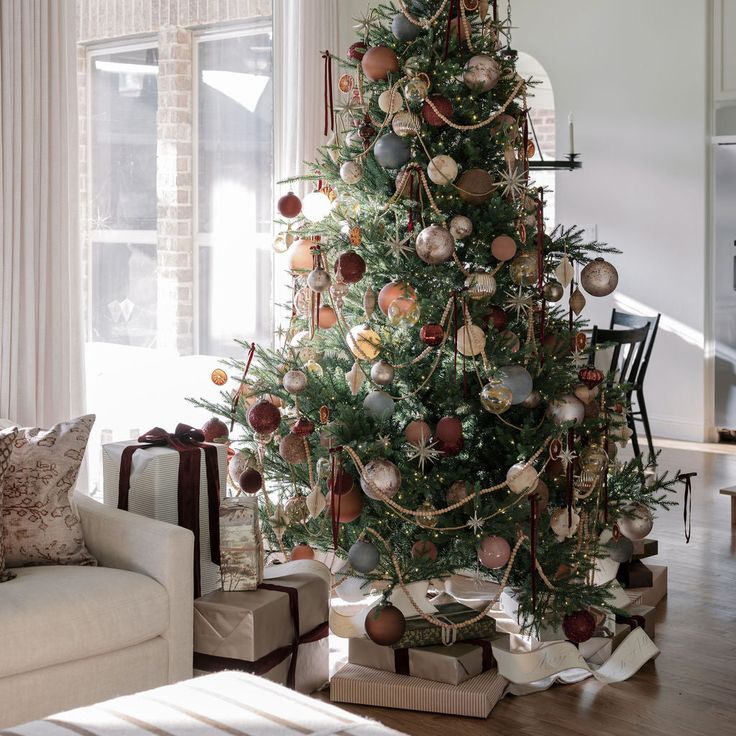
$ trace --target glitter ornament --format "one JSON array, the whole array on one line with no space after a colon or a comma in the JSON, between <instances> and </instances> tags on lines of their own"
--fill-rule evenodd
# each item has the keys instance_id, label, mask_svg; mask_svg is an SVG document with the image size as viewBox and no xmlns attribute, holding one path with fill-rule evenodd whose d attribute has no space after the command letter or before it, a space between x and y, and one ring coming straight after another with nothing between
<instances>
[{"instance_id":1,"label":"glitter ornament","mask_svg":"<svg viewBox=\"0 0 736 736\"><path fill-rule=\"evenodd\" d=\"M334 268L339 280L343 281L348 284L353 284L359 282L363 277L366 271L366 264L364 259L359 254L352 250L341 252L336 258Z\"/></svg>"},{"instance_id":2,"label":"glitter ornament","mask_svg":"<svg viewBox=\"0 0 736 736\"><path fill-rule=\"evenodd\" d=\"M509 409L512 404L512 391L498 380L492 380L484 386L480 394L480 402L484 409L495 414L500 414Z\"/></svg>"},{"instance_id":3,"label":"glitter ornament","mask_svg":"<svg viewBox=\"0 0 736 736\"><path fill-rule=\"evenodd\" d=\"M354 43L348 48L347 55L348 58L354 61L361 61L365 54L367 50L367 45L363 41L359 41Z\"/></svg>"},{"instance_id":4,"label":"glitter ornament","mask_svg":"<svg viewBox=\"0 0 736 736\"><path fill-rule=\"evenodd\" d=\"M364 409L367 415L377 420L383 421L389 419L395 410L395 406L393 398L386 392L379 390L373 390L366 395L363 402Z\"/></svg>"},{"instance_id":5,"label":"glitter ornament","mask_svg":"<svg viewBox=\"0 0 736 736\"><path fill-rule=\"evenodd\" d=\"M427 173L430 180L435 184L442 186L451 184L457 178L459 170L457 162L451 157L445 154L441 154L432 158L428 164Z\"/></svg>"},{"instance_id":6,"label":"glitter ornament","mask_svg":"<svg viewBox=\"0 0 736 736\"><path fill-rule=\"evenodd\" d=\"M247 417L248 423L254 431L264 434L275 432L278 428L281 420L281 414L278 408L268 400L262 399L257 402L248 410Z\"/></svg>"},{"instance_id":7,"label":"glitter ornament","mask_svg":"<svg viewBox=\"0 0 736 736\"><path fill-rule=\"evenodd\" d=\"M301 464L307 460L307 453L304 444L303 438L291 432L283 437L279 443L279 454L283 459L292 464Z\"/></svg>"},{"instance_id":8,"label":"glitter ornament","mask_svg":"<svg viewBox=\"0 0 736 736\"><path fill-rule=\"evenodd\" d=\"M290 370L282 377L282 384L285 390L291 394L298 394L305 390L307 386L307 376L302 370Z\"/></svg>"},{"instance_id":9,"label":"glitter ornament","mask_svg":"<svg viewBox=\"0 0 736 736\"><path fill-rule=\"evenodd\" d=\"M473 223L468 217L461 215L456 215L450 220L449 228L451 235L457 240L462 240L470 236L473 231Z\"/></svg>"},{"instance_id":10,"label":"glitter ornament","mask_svg":"<svg viewBox=\"0 0 736 736\"><path fill-rule=\"evenodd\" d=\"M390 324L394 326L407 325L413 326L418 322L420 314L416 300L399 297L392 302L389 306L387 317Z\"/></svg>"},{"instance_id":11,"label":"glitter ornament","mask_svg":"<svg viewBox=\"0 0 736 736\"><path fill-rule=\"evenodd\" d=\"M370 498L374 500L379 500L380 496L374 488L379 490L382 494L388 497L392 497L396 495L401 485L401 475L399 470L395 464L390 461L383 458L376 458L365 465L361 476L360 483L363 492Z\"/></svg>"},{"instance_id":12,"label":"glitter ornament","mask_svg":"<svg viewBox=\"0 0 736 736\"><path fill-rule=\"evenodd\" d=\"M357 184L363 178L364 170L362 164L357 161L352 160L350 161L345 161L340 168L340 176L342 181L349 185Z\"/></svg>"},{"instance_id":13,"label":"glitter ornament","mask_svg":"<svg viewBox=\"0 0 736 736\"><path fill-rule=\"evenodd\" d=\"M422 108L422 116L428 124L434 127L441 127L446 125L445 119L449 120L452 118L453 110L452 104L446 97L439 95L433 95L425 99Z\"/></svg>"},{"instance_id":14,"label":"glitter ornament","mask_svg":"<svg viewBox=\"0 0 736 736\"><path fill-rule=\"evenodd\" d=\"M538 483L539 477L537 472L532 464L523 462L519 462L514 465L508 470L506 478L507 484L510 490L519 495L524 494L528 494L534 491Z\"/></svg>"},{"instance_id":15,"label":"glitter ornament","mask_svg":"<svg viewBox=\"0 0 736 736\"><path fill-rule=\"evenodd\" d=\"M588 263L582 270L580 277L580 284L587 293L595 297L604 297L609 295L617 288L619 277L617 271L614 266L603 259L599 257Z\"/></svg>"},{"instance_id":16,"label":"glitter ornament","mask_svg":"<svg viewBox=\"0 0 736 736\"><path fill-rule=\"evenodd\" d=\"M292 433L300 437L305 437L313 433L315 429L314 423L306 417L302 416L297 421L291 428Z\"/></svg>"},{"instance_id":17,"label":"glitter ornament","mask_svg":"<svg viewBox=\"0 0 736 736\"><path fill-rule=\"evenodd\" d=\"M309 519L309 512L306 503L306 497L300 494L287 501L284 507L284 513L290 524L303 524Z\"/></svg>"},{"instance_id":18,"label":"glitter ornament","mask_svg":"<svg viewBox=\"0 0 736 736\"><path fill-rule=\"evenodd\" d=\"M481 565L489 569L499 569L506 566L511 556L511 549L509 544L504 538L496 536L491 536L481 539L478 550L478 559Z\"/></svg>"},{"instance_id":19,"label":"glitter ornament","mask_svg":"<svg viewBox=\"0 0 736 736\"><path fill-rule=\"evenodd\" d=\"M496 292L497 286L495 278L491 274L480 272L474 272L467 277L464 284L468 291L469 298L478 300L492 297Z\"/></svg>"},{"instance_id":20,"label":"glitter ornament","mask_svg":"<svg viewBox=\"0 0 736 736\"><path fill-rule=\"evenodd\" d=\"M486 336L484 331L476 325L470 324L464 324L458 330L456 334L456 344L458 352L467 357L477 356L484 352L486 341Z\"/></svg>"},{"instance_id":21,"label":"glitter ornament","mask_svg":"<svg viewBox=\"0 0 736 736\"><path fill-rule=\"evenodd\" d=\"M422 326L419 336L421 341L425 344L431 347L435 347L440 345L444 338L444 329L439 323L429 323Z\"/></svg>"},{"instance_id":22,"label":"glitter ornament","mask_svg":"<svg viewBox=\"0 0 736 736\"><path fill-rule=\"evenodd\" d=\"M484 54L479 54L470 58L465 67L463 74L463 81L473 94L481 94L490 91L499 81L501 74L501 65L494 59Z\"/></svg>"},{"instance_id":23,"label":"glitter ornament","mask_svg":"<svg viewBox=\"0 0 736 736\"><path fill-rule=\"evenodd\" d=\"M445 262L451 258L455 251L455 241L448 229L438 225L430 225L422 230L417 237L415 246L417 254L421 260L428 264L433 265Z\"/></svg>"},{"instance_id":24,"label":"glitter ornament","mask_svg":"<svg viewBox=\"0 0 736 736\"><path fill-rule=\"evenodd\" d=\"M562 627L567 639L574 644L579 644L589 640L593 636L596 626L595 620L592 614L587 611L577 611L564 617Z\"/></svg>"},{"instance_id":25,"label":"glitter ornament","mask_svg":"<svg viewBox=\"0 0 736 736\"><path fill-rule=\"evenodd\" d=\"M388 385L393 381L395 374L395 368L389 363L382 359L372 365L370 373L371 380L378 385Z\"/></svg>"},{"instance_id":26,"label":"glitter ornament","mask_svg":"<svg viewBox=\"0 0 736 736\"><path fill-rule=\"evenodd\" d=\"M535 254L529 251L522 251L510 262L509 271L512 280L515 284L527 286L536 283L538 276L537 258Z\"/></svg>"},{"instance_id":27,"label":"glitter ornament","mask_svg":"<svg viewBox=\"0 0 736 736\"><path fill-rule=\"evenodd\" d=\"M391 126L394 133L403 138L408 138L417 135L421 124L419 117L410 111L402 111L394 115Z\"/></svg>"}]
</instances>

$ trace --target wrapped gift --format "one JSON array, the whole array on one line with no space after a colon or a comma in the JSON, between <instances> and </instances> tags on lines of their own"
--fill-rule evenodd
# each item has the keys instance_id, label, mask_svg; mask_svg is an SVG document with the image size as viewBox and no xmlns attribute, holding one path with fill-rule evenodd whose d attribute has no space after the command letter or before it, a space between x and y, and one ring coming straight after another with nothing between
<instances>
[{"instance_id":1,"label":"wrapped gift","mask_svg":"<svg viewBox=\"0 0 736 736\"><path fill-rule=\"evenodd\" d=\"M626 637L631 630L629 625L622 623L616 623L613 635L610 635L607 630L604 634L597 632L588 640L579 644L578 648L581 654L589 664L603 665L610 657L618 646Z\"/></svg>"},{"instance_id":2,"label":"wrapped gift","mask_svg":"<svg viewBox=\"0 0 736 736\"><path fill-rule=\"evenodd\" d=\"M219 504L225 493L227 474L227 449L224 445L205 443L203 432L181 424L172 435L157 427L137 440L103 444L104 504L190 529L195 535L194 576L195 597L220 587Z\"/></svg>"},{"instance_id":3,"label":"wrapped gift","mask_svg":"<svg viewBox=\"0 0 736 736\"><path fill-rule=\"evenodd\" d=\"M635 560L627 563L620 564L617 574L617 580L626 588L640 588L651 587L653 579L652 571L643 563L639 560Z\"/></svg>"},{"instance_id":4,"label":"wrapped gift","mask_svg":"<svg viewBox=\"0 0 736 736\"><path fill-rule=\"evenodd\" d=\"M201 672L213 672L223 670L239 670L256 674L306 693L319 689L327 682L329 675L328 623L330 578L329 570L323 564L310 560L301 560L265 568L263 581L255 591L234 592L214 591L196 600L194 604L194 670Z\"/></svg>"},{"instance_id":5,"label":"wrapped gift","mask_svg":"<svg viewBox=\"0 0 736 736\"><path fill-rule=\"evenodd\" d=\"M632 604L637 604L649 606L656 606L667 594L667 567L658 565L647 565L652 574L652 584L648 587L630 588L626 590L627 594L631 594Z\"/></svg>"},{"instance_id":6,"label":"wrapped gift","mask_svg":"<svg viewBox=\"0 0 736 736\"><path fill-rule=\"evenodd\" d=\"M656 608L654 606L642 605L632 605L626 608L626 615L617 616L617 621L621 624L627 624L629 627L636 626L642 627L650 638L654 641L655 635Z\"/></svg>"},{"instance_id":7,"label":"wrapped gift","mask_svg":"<svg viewBox=\"0 0 736 736\"><path fill-rule=\"evenodd\" d=\"M443 643L442 635L443 629L427 621L422 616L413 616L406 619L406 631L400 640L391 646L396 649L438 645ZM475 618L479 612L461 603L454 602L436 605L437 611L433 616L445 622L458 624ZM456 630L456 641L491 638L496 634L495 621L489 617L485 617L469 626Z\"/></svg>"},{"instance_id":8,"label":"wrapped gift","mask_svg":"<svg viewBox=\"0 0 736 736\"><path fill-rule=\"evenodd\" d=\"M658 554L658 540L654 539L645 539L641 540L632 541L633 547L632 560L640 560L655 556Z\"/></svg>"},{"instance_id":9,"label":"wrapped gift","mask_svg":"<svg viewBox=\"0 0 736 736\"><path fill-rule=\"evenodd\" d=\"M457 685L387 672L354 664L346 664L334 675L330 683L330 700L337 702L482 718L486 718L499 700L503 697L508 683L494 668Z\"/></svg>"},{"instance_id":10,"label":"wrapped gift","mask_svg":"<svg viewBox=\"0 0 736 736\"><path fill-rule=\"evenodd\" d=\"M448 646L433 646L396 649L386 646L377 645L369 639L355 639L349 639L349 650L348 661L354 664L445 683L456 685L491 669L494 663L490 639L471 640Z\"/></svg>"},{"instance_id":11,"label":"wrapped gift","mask_svg":"<svg viewBox=\"0 0 736 736\"><path fill-rule=\"evenodd\" d=\"M263 554L257 497L240 495L223 499L220 505L219 515L220 533L220 568L223 590L227 592L256 590L263 579Z\"/></svg>"}]
</instances>

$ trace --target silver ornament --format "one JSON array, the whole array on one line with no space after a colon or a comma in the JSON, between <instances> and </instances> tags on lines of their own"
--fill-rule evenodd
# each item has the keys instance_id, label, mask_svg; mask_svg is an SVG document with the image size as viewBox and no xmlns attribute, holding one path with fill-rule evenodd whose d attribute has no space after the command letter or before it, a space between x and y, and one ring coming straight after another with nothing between
<instances>
[{"instance_id":1,"label":"silver ornament","mask_svg":"<svg viewBox=\"0 0 736 736\"><path fill-rule=\"evenodd\" d=\"M461 215L456 215L451 220L449 224L449 231L456 240L463 240L472 234L473 230L473 223L468 217Z\"/></svg>"},{"instance_id":2,"label":"silver ornament","mask_svg":"<svg viewBox=\"0 0 736 736\"><path fill-rule=\"evenodd\" d=\"M490 91L499 81L501 74L501 68L499 63L494 59L484 54L479 54L472 57L466 64L463 74L463 80L467 87L474 93L478 94Z\"/></svg>"},{"instance_id":3,"label":"silver ornament","mask_svg":"<svg viewBox=\"0 0 736 736\"><path fill-rule=\"evenodd\" d=\"M536 390L533 390L526 399L522 402L522 406L526 408L532 409L536 408L540 405L542 400L540 392Z\"/></svg>"},{"instance_id":4,"label":"silver ornament","mask_svg":"<svg viewBox=\"0 0 736 736\"><path fill-rule=\"evenodd\" d=\"M606 261L602 258L597 258L585 266L582 271L580 277L580 282L584 290L592 296L599 297L604 297L609 295L616 289L619 278L617 271L614 266Z\"/></svg>"},{"instance_id":5,"label":"silver ornament","mask_svg":"<svg viewBox=\"0 0 736 736\"><path fill-rule=\"evenodd\" d=\"M291 394L298 394L305 390L307 386L307 377L305 373L300 370L290 370L282 377L282 385L287 392Z\"/></svg>"},{"instance_id":6,"label":"silver ornament","mask_svg":"<svg viewBox=\"0 0 736 736\"><path fill-rule=\"evenodd\" d=\"M523 403L533 391L533 380L527 369L520 365L510 365L504 367L499 370L497 376L501 383L512 391L512 404L517 405Z\"/></svg>"},{"instance_id":7,"label":"silver ornament","mask_svg":"<svg viewBox=\"0 0 736 736\"><path fill-rule=\"evenodd\" d=\"M471 299L482 299L492 297L496 292L497 286L495 278L491 274L480 272L473 272L465 279L465 286L468 290L469 295Z\"/></svg>"},{"instance_id":8,"label":"silver ornament","mask_svg":"<svg viewBox=\"0 0 736 736\"><path fill-rule=\"evenodd\" d=\"M438 225L430 225L422 230L417 237L416 242L416 251L421 260L431 265L434 265L445 262L450 259L455 251L455 241L448 229Z\"/></svg>"},{"instance_id":9,"label":"silver ornament","mask_svg":"<svg viewBox=\"0 0 736 736\"><path fill-rule=\"evenodd\" d=\"M376 161L383 167L389 169L398 169L409 161L411 157L411 146L405 139L392 132L384 135L377 140L373 148L373 153Z\"/></svg>"},{"instance_id":10,"label":"silver ornament","mask_svg":"<svg viewBox=\"0 0 736 736\"><path fill-rule=\"evenodd\" d=\"M615 562L622 563L626 563L630 561L634 550L633 542L625 536L619 536L617 540L612 539L607 543L606 548L611 559Z\"/></svg>"},{"instance_id":11,"label":"silver ornament","mask_svg":"<svg viewBox=\"0 0 736 736\"><path fill-rule=\"evenodd\" d=\"M362 178L364 173L362 164L357 161L353 160L344 162L340 168L340 177L347 185L353 185L359 182Z\"/></svg>"},{"instance_id":12,"label":"silver ornament","mask_svg":"<svg viewBox=\"0 0 736 736\"><path fill-rule=\"evenodd\" d=\"M618 517L617 522L619 529L624 536L633 541L643 540L652 530L654 521L652 513L649 508L642 504L635 504L622 509L625 515Z\"/></svg>"},{"instance_id":13,"label":"silver ornament","mask_svg":"<svg viewBox=\"0 0 736 736\"><path fill-rule=\"evenodd\" d=\"M381 359L372 365L370 374L371 380L378 385L388 385L394 380L395 370L393 366L385 360Z\"/></svg>"},{"instance_id":14,"label":"silver ornament","mask_svg":"<svg viewBox=\"0 0 736 736\"><path fill-rule=\"evenodd\" d=\"M331 277L325 269L318 267L310 272L307 278L307 286L313 291L317 293L323 293L329 290L332 283Z\"/></svg>"},{"instance_id":15,"label":"silver ornament","mask_svg":"<svg viewBox=\"0 0 736 736\"><path fill-rule=\"evenodd\" d=\"M395 408L394 401L388 393L380 390L374 390L367 394L363 402L363 406L367 414L371 417L378 420L385 420L391 417Z\"/></svg>"},{"instance_id":16,"label":"silver ornament","mask_svg":"<svg viewBox=\"0 0 736 736\"><path fill-rule=\"evenodd\" d=\"M578 398L573 395L566 395L550 402L547 409L547 414L555 424L560 425L571 421L578 425L582 423L585 415L585 406Z\"/></svg>"},{"instance_id":17,"label":"silver ornament","mask_svg":"<svg viewBox=\"0 0 736 736\"><path fill-rule=\"evenodd\" d=\"M377 489L386 496L393 497L398 491L401 485L401 475L398 467L388 460L382 458L378 458L371 461L364 466L360 481L363 492L370 498L378 501L380 497L374 488Z\"/></svg>"},{"instance_id":18,"label":"silver ornament","mask_svg":"<svg viewBox=\"0 0 736 736\"><path fill-rule=\"evenodd\" d=\"M375 569L379 562L380 556L378 549L372 543L361 540L357 540L350 548L348 552L348 561L355 572L368 574Z\"/></svg>"},{"instance_id":19,"label":"silver ornament","mask_svg":"<svg viewBox=\"0 0 736 736\"><path fill-rule=\"evenodd\" d=\"M544 297L547 302L555 303L561 300L564 293L564 289L560 283L556 281L552 281L545 284L543 291Z\"/></svg>"}]
</instances>

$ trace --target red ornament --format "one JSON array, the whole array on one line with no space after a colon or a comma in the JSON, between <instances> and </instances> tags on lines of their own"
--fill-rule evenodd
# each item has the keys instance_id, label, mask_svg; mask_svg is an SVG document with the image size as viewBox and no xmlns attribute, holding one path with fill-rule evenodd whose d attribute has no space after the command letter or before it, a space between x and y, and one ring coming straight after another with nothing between
<instances>
[{"instance_id":1,"label":"red ornament","mask_svg":"<svg viewBox=\"0 0 736 736\"><path fill-rule=\"evenodd\" d=\"M220 439L227 439L229 435L228 426L218 418L210 418L201 428L204 434L206 442L213 442Z\"/></svg>"},{"instance_id":2,"label":"red ornament","mask_svg":"<svg viewBox=\"0 0 736 736\"><path fill-rule=\"evenodd\" d=\"M301 213L302 205L300 198L292 192L289 192L278 200L277 207L280 214L286 218L295 218Z\"/></svg>"},{"instance_id":3,"label":"red ornament","mask_svg":"<svg viewBox=\"0 0 736 736\"><path fill-rule=\"evenodd\" d=\"M462 432L462 424L459 418L446 416L440 419L436 426L434 439L438 450L444 454L450 456L458 455L464 447L464 440Z\"/></svg>"},{"instance_id":4,"label":"red ornament","mask_svg":"<svg viewBox=\"0 0 736 736\"><path fill-rule=\"evenodd\" d=\"M568 640L575 644L579 644L584 642L591 638L596 628L596 623L592 614L587 611L580 610L565 616L563 620L563 630Z\"/></svg>"},{"instance_id":5,"label":"red ornament","mask_svg":"<svg viewBox=\"0 0 736 736\"><path fill-rule=\"evenodd\" d=\"M348 250L337 256L335 263L335 272L340 274L343 281L349 284L353 284L359 282L364 276L366 269L366 264L363 258L353 250Z\"/></svg>"},{"instance_id":6,"label":"red ornament","mask_svg":"<svg viewBox=\"0 0 736 736\"><path fill-rule=\"evenodd\" d=\"M438 551L436 545L432 542L428 540L421 540L414 543L411 549L411 554L412 558L417 559L434 562L438 556Z\"/></svg>"},{"instance_id":7,"label":"red ornament","mask_svg":"<svg viewBox=\"0 0 736 736\"><path fill-rule=\"evenodd\" d=\"M341 467L338 467L335 473L331 475L328 481L328 490L338 496L344 495L350 492L354 486L354 478Z\"/></svg>"},{"instance_id":8,"label":"red ornament","mask_svg":"<svg viewBox=\"0 0 736 736\"><path fill-rule=\"evenodd\" d=\"M369 117L367 115L363 121L358 130L359 136L366 142L370 140L375 136L377 132L375 128L372 124Z\"/></svg>"},{"instance_id":9,"label":"red ornament","mask_svg":"<svg viewBox=\"0 0 736 736\"><path fill-rule=\"evenodd\" d=\"M581 368L578 374L579 379L587 388L592 389L599 385L604 380L604 376L603 372L596 368L591 366Z\"/></svg>"},{"instance_id":10,"label":"red ornament","mask_svg":"<svg viewBox=\"0 0 736 736\"><path fill-rule=\"evenodd\" d=\"M440 95L432 95L424 101L422 108L422 116L429 125L436 127L440 127L446 124L444 120L438 115L439 111L446 119L451 119L453 112L453 107L451 102L446 98ZM432 103L438 112L428 103Z\"/></svg>"},{"instance_id":11,"label":"red ornament","mask_svg":"<svg viewBox=\"0 0 736 736\"><path fill-rule=\"evenodd\" d=\"M444 329L439 323L428 323L423 326L420 331L420 340L430 347L435 347L441 344L444 337Z\"/></svg>"},{"instance_id":12,"label":"red ornament","mask_svg":"<svg viewBox=\"0 0 736 736\"><path fill-rule=\"evenodd\" d=\"M347 55L348 58L355 61L361 61L367 50L367 45L363 42L359 41L354 43L348 48Z\"/></svg>"},{"instance_id":13,"label":"red ornament","mask_svg":"<svg viewBox=\"0 0 736 736\"><path fill-rule=\"evenodd\" d=\"M485 328L491 326L498 331L502 331L506 329L508 322L508 316L504 310L499 306L491 305L488 312L483 319Z\"/></svg>"},{"instance_id":14,"label":"red ornament","mask_svg":"<svg viewBox=\"0 0 736 736\"><path fill-rule=\"evenodd\" d=\"M335 503L336 506L337 520L342 523L348 523L356 520L362 514L364 495L359 488L354 488L340 497ZM332 494L328 493L326 497L328 516L331 512Z\"/></svg>"},{"instance_id":15,"label":"red ornament","mask_svg":"<svg viewBox=\"0 0 736 736\"><path fill-rule=\"evenodd\" d=\"M296 423L292 426L291 431L294 434L301 437L307 436L314 432L315 426L312 421L305 417L300 417Z\"/></svg>"},{"instance_id":16,"label":"red ornament","mask_svg":"<svg viewBox=\"0 0 736 736\"><path fill-rule=\"evenodd\" d=\"M272 433L278 429L281 419L281 414L278 408L272 403L262 398L250 408L247 415L248 422L254 431L264 434Z\"/></svg>"},{"instance_id":17,"label":"red ornament","mask_svg":"<svg viewBox=\"0 0 736 736\"><path fill-rule=\"evenodd\" d=\"M260 472L252 468L247 468L240 476L238 481L239 485L243 492L248 493L255 493L260 490L263 484L263 479Z\"/></svg>"},{"instance_id":18,"label":"red ornament","mask_svg":"<svg viewBox=\"0 0 736 736\"><path fill-rule=\"evenodd\" d=\"M400 640L406 629L406 619L399 609L390 604L383 606L375 606L368 614L365 620L365 629L369 637L374 643L385 646L392 645Z\"/></svg>"},{"instance_id":19,"label":"red ornament","mask_svg":"<svg viewBox=\"0 0 736 736\"><path fill-rule=\"evenodd\" d=\"M315 558L315 551L311 546L301 543L303 544L297 544L292 550L290 557L292 561L306 559L310 560Z\"/></svg>"}]
</instances>

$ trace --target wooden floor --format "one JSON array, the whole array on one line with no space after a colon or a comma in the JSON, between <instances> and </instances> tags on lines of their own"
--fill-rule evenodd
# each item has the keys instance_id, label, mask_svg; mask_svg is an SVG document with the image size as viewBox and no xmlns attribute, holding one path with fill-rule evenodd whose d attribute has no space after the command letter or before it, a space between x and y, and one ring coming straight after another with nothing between
<instances>
[{"instance_id":1,"label":"wooden floor","mask_svg":"<svg viewBox=\"0 0 736 736\"><path fill-rule=\"evenodd\" d=\"M736 732L736 535L731 531L729 498L717 495L720 487L736 484L736 447L691 445L662 442L660 469L694 471L693 532L690 543L685 545L681 505L659 516L652 535L659 540L659 556L651 561L669 566L669 595L657 608L656 643L663 652L625 683L603 686L590 679L577 685L557 686L547 691L523 697L506 697L495 707L488 720L473 719L358 706L343 706L356 713L373 718L409 735L434 736L503 734L507 736L670 736L684 734L699 736L727 736Z\"/></svg>"}]
</instances>

